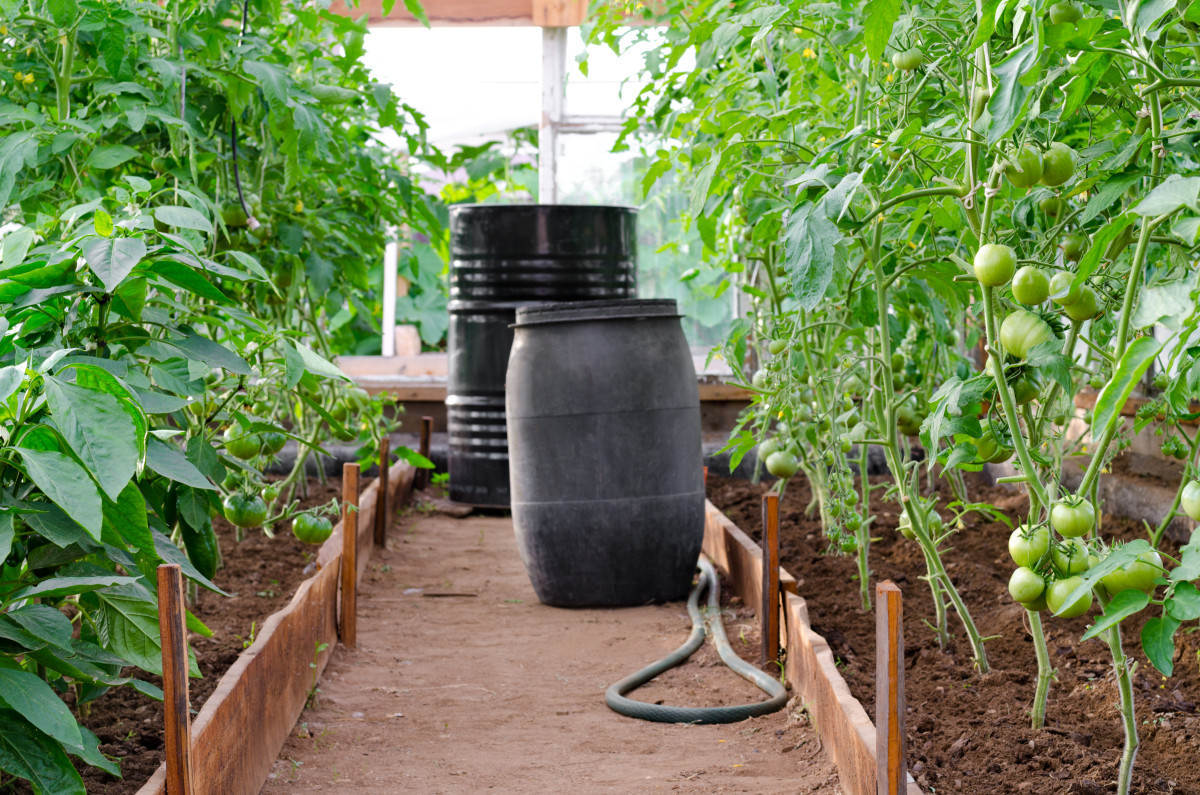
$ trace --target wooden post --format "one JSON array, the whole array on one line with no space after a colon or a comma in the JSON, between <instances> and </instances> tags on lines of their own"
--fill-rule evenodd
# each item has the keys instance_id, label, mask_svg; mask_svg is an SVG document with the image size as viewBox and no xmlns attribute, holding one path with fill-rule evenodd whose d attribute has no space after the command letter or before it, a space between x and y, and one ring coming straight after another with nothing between
<instances>
[{"instance_id":1,"label":"wooden post","mask_svg":"<svg viewBox=\"0 0 1200 795\"><path fill-rule=\"evenodd\" d=\"M420 455L428 459L430 452L431 438L433 431L433 423L434 421L432 416L423 416L420 438L419 451ZM416 471L414 481L414 490L423 490L428 485L429 479L429 470L423 468Z\"/></svg>"},{"instance_id":2,"label":"wooden post","mask_svg":"<svg viewBox=\"0 0 1200 795\"><path fill-rule=\"evenodd\" d=\"M376 495L374 536L375 544L385 549L389 518L390 448L390 440L386 435L380 442L378 473L379 486Z\"/></svg>"},{"instance_id":3,"label":"wooden post","mask_svg":"<svg viewBox=\"0 0 1200 795\"><path fill-rule=\"evenodd\" d=\"M876 661L877 795L900 795L906 791L907 783L904 676L904 657L901 589L889 580L876 584L877 637Z\"/></svg>"},{"instance_id":4,"label":"wooden post","mask_svg":"<svg viewBox=\"0 0 1200 795\"><path fill-rule=\"evenodd\" d=\"M163 677L166 773L166 792L170 795L190 795L194 792L190 759L191 737L188 673L189 667L183 583L180 566L176 564L163 564L157 568L158 599Z\"/></svg>"},{"instance_id":5,"label":"wooden post","mask_svg":"<svg viewBox=\"0 0 1200 795\"><path fill-rule=\"evenodd\" d=\"M760 619L762 638L762 664L778 662L780 637L779 618L780 610L779 577L778 511L779 495L773 491L762 495L762 559L763 563L762 582L762 606Z\"/></svg>"},{"instance_id":6,"label":"wooden post","mask_svg":"<svg viewBox=\"0 0 1200 795\"><path fill-rule=\"evenodd\" d=\"M703 468L703 484L706 492L707 488L707 481L709 468L705 465Z\"/></svg>"},{"instance_id":7,"label":"wooden post","mask_svg":"<svg viewBox=\"0 0 1200 795\"><path fill-rule=\"evenodd\" d=\"M342 597L341 608L341 640L345 646L353 649L356 645L356 615L358 508L359 496L358 482L360 469L357 463L345 463L343 467L343 498L342 515L343 539L341 590Z\"/></svg>"}]
</instances>

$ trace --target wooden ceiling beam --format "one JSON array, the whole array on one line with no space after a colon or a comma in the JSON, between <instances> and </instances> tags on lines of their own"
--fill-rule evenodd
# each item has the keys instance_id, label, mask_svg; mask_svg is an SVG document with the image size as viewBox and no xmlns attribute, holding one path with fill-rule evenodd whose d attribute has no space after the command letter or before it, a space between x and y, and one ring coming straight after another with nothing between
<instances>
[{"instance_id":1,"label":"wooden ceiling beam","mask_svg":"<svg viewBox=\"0 0 1200 795\"><path fill-rule=\"evenodd\" d=\"M580 25L586 16L587 0L424 0L422 4L432 26L517 26L568 27ZM383 13L383 0L360 0L351 9L344 0L334 0L330 8L332 12L357 18L367 14L369 27L399 27L420 25L416 18L406 10L402 1L397 0L387 17Z\"/></svg>"}]
</instances>

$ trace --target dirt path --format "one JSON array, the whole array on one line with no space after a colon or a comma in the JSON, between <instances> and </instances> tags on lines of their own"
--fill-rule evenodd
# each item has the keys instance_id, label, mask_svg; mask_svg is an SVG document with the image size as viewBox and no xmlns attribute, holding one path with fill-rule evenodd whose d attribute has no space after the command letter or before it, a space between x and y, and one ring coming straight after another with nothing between
<instances>
[{"instance_id":1,"label":"dirt path","mask_svg":"<svg viewBox=\"0 0 1200 795\"><path fill-rule=\"evenodd\" d=\"M632 793L642 792L839 793L835 771L820 750L817 735L799 708L733 725L685 726L646 723L621 716L606 708L602 694L609 684L674 649L691 628L683 603L612 610L562 610L538 604L519 559L510 520L490 517L455 518L419 514L400 517L384 552L377 551L359 595L358 650L338 648L323 678L315 707L305 710L262 793L320 792L425 793L527 792ZM691 705L718 705L758 700L762 694L722 666L708 644L693 660L637 692L642 700ZM752 612L733 606L725 612L727 632L748 658L758 652ZM450 593L476 596L429 596Z\"/></svg>"}]
</instances>

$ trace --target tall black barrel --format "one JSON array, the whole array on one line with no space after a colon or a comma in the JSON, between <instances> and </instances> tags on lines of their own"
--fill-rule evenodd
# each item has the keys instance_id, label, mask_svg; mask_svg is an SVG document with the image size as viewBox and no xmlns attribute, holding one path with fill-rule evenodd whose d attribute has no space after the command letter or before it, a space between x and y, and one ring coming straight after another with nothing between
<instances>
[{"instance_id":1,"label":"tall black barrel","mask_svg":"<svg viewBox=\"0 0 1200 795\"><path fill-rule=\"evenodd\" d=\"M508 454L505 421L505 372L513 338L512 325L518 307L541 303L633 297L636 293L636 211L627 207L554 205L461 205L450 208L451 258L448 348L449 354L447 405L449 440L450 499L483 506L508 506L510 501Z\"/></svg>"},{"instance_id":2,"label":"tall black barrel","mask_svg":"<svg viewBox=\"0 0 1200 795\"><path fill-rule=\"evenodd\" d=\"M631 605L686 597L703 540L704 506L699 395L694 366L674 300L633 300L564 304L518 309L515 339L508 367L507 403L513 519L522 558L540 601L556 606Z\"/></svg>"}]
</instances>

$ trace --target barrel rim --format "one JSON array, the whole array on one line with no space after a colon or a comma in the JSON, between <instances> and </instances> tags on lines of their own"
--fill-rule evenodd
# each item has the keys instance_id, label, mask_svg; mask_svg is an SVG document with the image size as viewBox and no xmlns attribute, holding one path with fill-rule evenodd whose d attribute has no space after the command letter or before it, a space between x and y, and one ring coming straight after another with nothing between
<instances>
[{"instance_id":1,"label":"barrel rim","mask_svg":"<svg viewBox=\"0 0 1200 795\"><path fill-rule=\"evenodd\" d=\"M516 321L511 328L560 323L639 319L681 319L676 299L609 299L590 301L557 302L518 308L516 312Z\"/></svg>"},{"instance_id":2,"label":"barrel rim","mask_svg":"<svg viewBox=\"0 0 1200 795\"><path fill-rule=\"evenodd\" d=\"M456 215L464 211L504 212L508 211L529 210L544 212L553 212L561 210L572 212L583 210L614 211L623 212L636 215L638 210L637 206L610 204L570 204L516 203L497 204L489 203L464 203L452 205L449 209L450 215Z\"/></svg>"}]
</instances>

